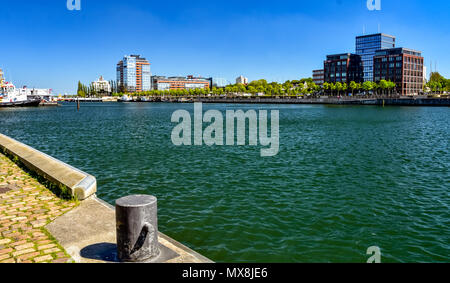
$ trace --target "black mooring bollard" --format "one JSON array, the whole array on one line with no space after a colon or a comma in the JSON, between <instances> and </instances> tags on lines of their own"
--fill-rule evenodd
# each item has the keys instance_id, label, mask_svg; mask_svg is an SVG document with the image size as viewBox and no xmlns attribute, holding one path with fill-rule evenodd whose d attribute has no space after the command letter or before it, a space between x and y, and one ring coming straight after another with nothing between
<instances>
[{"instance_id":1,"label":"black mooring bollard","mask_svg":"<svg viewBox=\"0 0 450 283\"><path fill-rule=\"evenodd\" d=\"M146 195L132 195L120 199L116 201L116 219L117 239L118 259L123 262L142 262L154 259L159 255L157 212L157 197Z\"/></svg>"}]
</instances>

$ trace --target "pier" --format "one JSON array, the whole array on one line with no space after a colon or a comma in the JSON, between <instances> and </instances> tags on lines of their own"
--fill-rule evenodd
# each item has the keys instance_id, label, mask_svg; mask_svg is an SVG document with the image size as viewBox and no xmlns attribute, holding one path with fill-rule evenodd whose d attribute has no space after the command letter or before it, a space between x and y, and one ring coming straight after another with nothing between
<instances>
[{"instance_id":1,"label":"pier","mask_svg":"<svg viewBox=\"0 0 450 283\"><path fill-rule=\"evenodd\" d=\"M97 185L95 177L4 135L0 134L0 263L28 263L49 262L62 263L66 262L93 263L118 262L116 238L115 208L96 197ZM162 233L158 231L159 247L162 255L157 262L196 263L210 263L210 260Z\"/></svg>"}]
</instances>

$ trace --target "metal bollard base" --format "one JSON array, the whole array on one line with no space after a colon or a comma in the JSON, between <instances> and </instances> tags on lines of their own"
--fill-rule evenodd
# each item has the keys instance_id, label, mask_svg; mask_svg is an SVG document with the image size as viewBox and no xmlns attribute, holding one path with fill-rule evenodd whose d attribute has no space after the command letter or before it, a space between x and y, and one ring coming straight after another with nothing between
<instances>
[{"instance_id":1,"label":"metal bollard base","mask_svg":"<svg viewBox=\"0 0 450 283\"><path fill-rule=\"evenodd\" d=\"M163 263L175 258L179 257L180 255L174 251L167 247L161 244L159 244L159 248L160 252L159 255L153 258L151 258L147 260L142 261L141 263Z\"/></svg>"}]
</instances>

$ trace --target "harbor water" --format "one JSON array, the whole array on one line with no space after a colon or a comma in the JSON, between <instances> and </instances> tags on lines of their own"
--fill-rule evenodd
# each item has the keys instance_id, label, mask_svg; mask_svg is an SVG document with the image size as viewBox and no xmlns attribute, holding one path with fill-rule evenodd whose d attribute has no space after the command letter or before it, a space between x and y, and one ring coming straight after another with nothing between
<instances>
[{"instance_id":1,"label":"harbor water","mask_svg":"<svg viewBox=\"0 0 450 283\"><path fill-rule=\"evenodd\" d=\"M136 103L84 103L78 112L75 104L66 103L62 107L46 108L0 109L0 132L31 146L97 177L99 197L112 204L118 198L132 194L151 194L158 198L160 230L216 262L365 262L368 258L367 249L372 246L380 246L383 262L450 262L450 109L446 107L398 107L297 105L203 104L204 110L274 110L280 110L280 151L276 157L260 157L260 146L173 146L171 139L172 128L171 117L174 110L185 109L193 113L194 104Z\"/></svg>"}]
</instances>

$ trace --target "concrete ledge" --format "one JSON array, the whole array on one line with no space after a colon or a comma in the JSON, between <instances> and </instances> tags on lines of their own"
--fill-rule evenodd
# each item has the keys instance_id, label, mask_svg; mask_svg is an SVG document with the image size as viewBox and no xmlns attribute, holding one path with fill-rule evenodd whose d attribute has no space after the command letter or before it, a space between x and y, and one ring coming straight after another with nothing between
<instances>
[{"instance_id":1,"label":"concrete ledge","mask_svg":"<svg viewBox=\"0 0 450 283\"><path fill-rule=\"evenodd\" d=\"M70 191L71 195L75 197L79 200L84 200L96 193L97 187L96 178L69 165L50 156L0 133L0 148L3 152L16 158L26 167L31 171L37 174L57 186L66 188Z\"/></svg>"}]
</instances>

